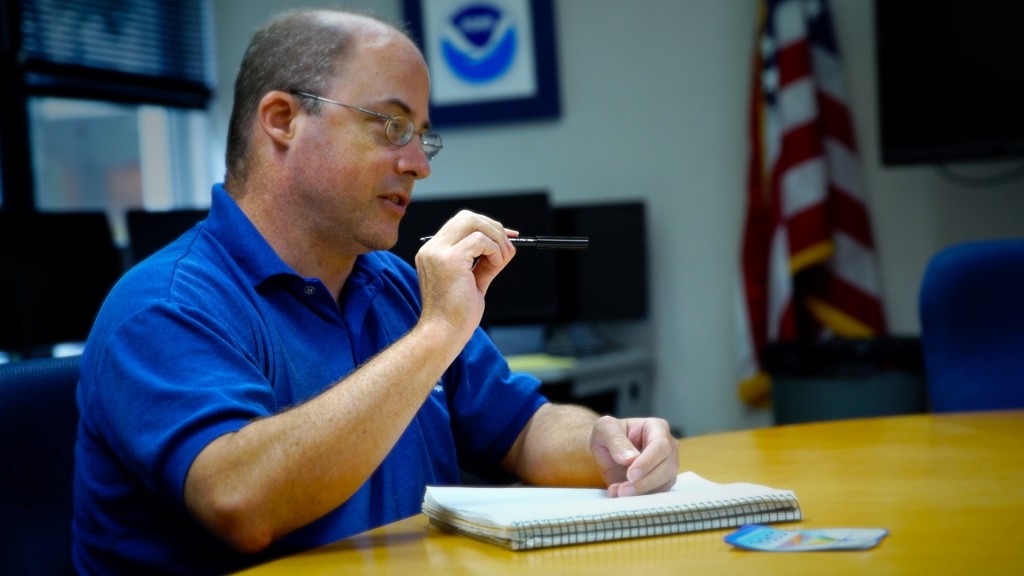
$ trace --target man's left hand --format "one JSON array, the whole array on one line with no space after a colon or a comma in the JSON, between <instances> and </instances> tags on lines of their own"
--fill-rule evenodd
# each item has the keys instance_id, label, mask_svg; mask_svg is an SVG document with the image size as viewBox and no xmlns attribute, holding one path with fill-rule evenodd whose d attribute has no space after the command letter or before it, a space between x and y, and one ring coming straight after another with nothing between
<instances>
[{"instance_id":1,"label":"man's left hand","mask_svg":"<svg viewBox=\"0 0 1024 576\"><path fill-rule=\"evenodd\" d=\"M679 468L678 441L674 438L666 421L658 418L640 418L618 419L608 416L603 416L595 422L590 439L590 448L600 468L610 496L614 497L627 496L666 491L674 485Z\"/></svg>"}]
</instances>

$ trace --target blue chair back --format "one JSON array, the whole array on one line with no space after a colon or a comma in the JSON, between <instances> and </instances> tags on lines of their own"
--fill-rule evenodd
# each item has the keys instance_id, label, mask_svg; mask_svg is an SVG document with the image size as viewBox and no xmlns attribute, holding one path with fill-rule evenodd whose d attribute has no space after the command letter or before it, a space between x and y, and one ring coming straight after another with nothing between
<instances>
[{"instance_id":1,"label":"blue chair back","mask_svg":"<svg viewBox=\"0 0 1024 576\"><path fill-rule=\"evenodd\" d=\"M72 488L78 414L75 393L79 375L79 356L57 358L37 358L0 365L0 572L7 574L29 574L43 576L62 576L73 574L71 559Z\"/></svg>"},{"instance_id":2,"label":"blue chair back","mask_svg":"<svg viewBox=\"0 0 1024 576\"><path fill-rule=\"evenodd\" d=\"M939 412L1024 408L1024 238L970 242L949 247L934 256L927 267L921 288L919 305L923 353L932 411Z\"/></svg>"}]
</instances>

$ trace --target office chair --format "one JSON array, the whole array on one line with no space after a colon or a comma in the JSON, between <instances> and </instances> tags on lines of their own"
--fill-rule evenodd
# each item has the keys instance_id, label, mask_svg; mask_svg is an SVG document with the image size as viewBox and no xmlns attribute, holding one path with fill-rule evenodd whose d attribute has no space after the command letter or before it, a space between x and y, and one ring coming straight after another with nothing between
<instances>
[{"instance_id":1,"label":"office chair","mask_svg":"<svg viewBox=\"0 0 1024 576\"><path fill-rule=\"evenodd\" d=\"M71 559L72 489L75 444L78 416L75 393L79 375L79 355L55 358L37 358L0 365L0 568L3 573L53 576L73 574Z\"/></svg>"},{"instance_id":2,"label":"office chair","mask_svg":"<svg viewBox=\"0 0 1024 576\"><path fill-rule=\"evenodd\" d=\"M935 255L929 263L921 286L919 308L922 333L922 347L933 412L940 412L1024 408L1024 238L970 242L949 247Z\"/></svg>"}]
</instances>

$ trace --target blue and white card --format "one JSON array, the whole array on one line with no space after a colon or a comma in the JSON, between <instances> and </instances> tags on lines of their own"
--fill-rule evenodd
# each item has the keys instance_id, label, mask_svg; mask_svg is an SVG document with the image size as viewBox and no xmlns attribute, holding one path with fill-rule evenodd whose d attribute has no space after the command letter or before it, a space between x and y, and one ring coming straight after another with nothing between
<instances>
[{"instance_id":1,"label":"blue and white card","mask_svg":"<svg viewBox=\"0 0 1024 576\"><path fill-rule=\"evenodd\" d=\"M748 550L782 552L840 550L864 550L876 547L889 532L885 529L849 528L839 528L796 530L787 530L752 524L743 526L737 530L725 536L725 541L734 546Z\"/></svg>"}]
</instances>

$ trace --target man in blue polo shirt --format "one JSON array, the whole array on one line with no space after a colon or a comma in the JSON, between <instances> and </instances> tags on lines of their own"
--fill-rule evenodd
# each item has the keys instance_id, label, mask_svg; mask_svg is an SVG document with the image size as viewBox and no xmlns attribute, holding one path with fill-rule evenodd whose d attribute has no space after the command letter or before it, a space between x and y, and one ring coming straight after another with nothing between
<instances>
[{"instance_id":1,"label":"man in blue polo shirt","mask_svg":"<svg viewBox=\"0 0 1024 576\"><path fill-rule=\"evenodd\" d=\"M129 271L107 298L84 350L78 400L81 414L75 483L74 560L81 574L216 574L327 543L419 512L425 485L457 483L460 464L483 474L501 470L535 484L607 486L611 496L622 496L668 489L678 471L676 444L663 420L601 418L584 408L548 403L531 376L513 373L479 326L488 285L516 253L508 237L517 233L482 215L463 212L450 219L418 253L416 271L385 250L393 246L415 182L430 175L430 160L443 146L427 120L429 81L422 54L400 30L373 18L339 11L294 11L275 18L254 35L239 70L229 133L225 184L213 186L210 216L174 243Z\"/></svg>"}]
</instances>

